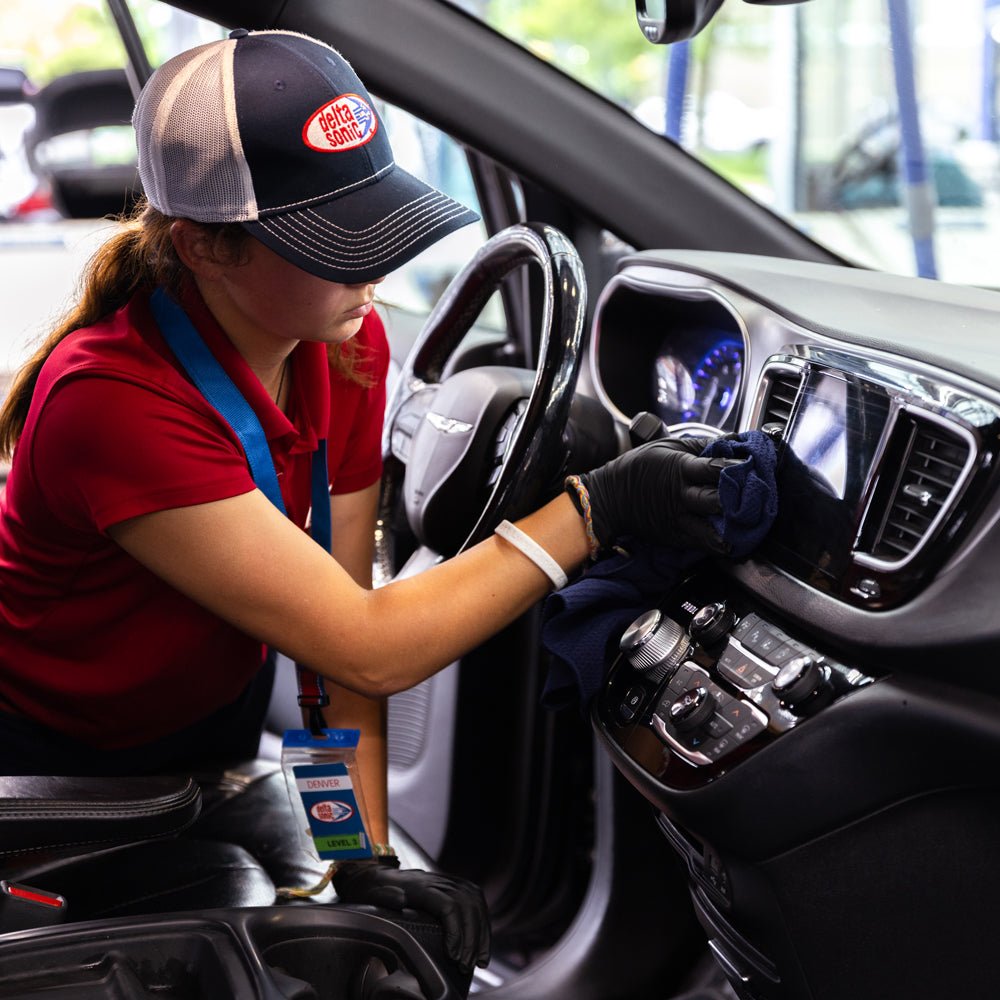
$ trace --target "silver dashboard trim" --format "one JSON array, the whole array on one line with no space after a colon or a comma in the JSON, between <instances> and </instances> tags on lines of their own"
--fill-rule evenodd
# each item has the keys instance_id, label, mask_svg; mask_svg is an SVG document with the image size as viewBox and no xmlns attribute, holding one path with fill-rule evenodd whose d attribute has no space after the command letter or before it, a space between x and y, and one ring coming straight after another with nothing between
<instances>
[{"instance_id":1,"label":"silver dashboard trim","mask_svg":"<svg viewBox=\"0 0 1000 1000\"><path fill-rule=\"evenodd\" d=\"M610 398L604 388L598 361L600 343L602 335L600 321L607 301L619 287L623 286L634 291L690 301L714 300L731 315L740 333L744 355L744 362L740 385L730 411L739 414L742 410L749 382L748 372L751 355L751 346L747 324L736 307L721 291L711 287L670 284L638 278L627 269L615 275L607 282L596 303L588 350L588 364L592 383L597 398L611 413L616 420L627 426L632 419L620 410ZM685 427L694 425L683 424L670 427ZM713 428L714 433L720 433L718 428Z\"/></svg>"},{"instance_id":2,"label":"silver dashboard trim","mask_svg":"<svg viewBox=\"0 0 1000 1000\"><path fill-rule=\"evenodd\" d=\"M856 547L866 526L874 496L870 494L859 524L858 537L852 550L852 557L856 563L867 568L888 572L897 572L909 565L936 536L945 520L951 515L969 483L973 470L980 460L979 444L975 437L966 427L952 419L946 418L930 410L905 403L893 412L883 435L879 451L873 459L873 470L879 468L887 446L901 413L911 413L945 428L963 439L968 447L966 460L957 480L921 539L906 556L898 560L881 559Z\"/></svg>"},{"instance_id":3,"label":"silver dashboard trim","mask_svg":"<svg viewBox=\"0 0 1000 1000\"><path fill-rule=\"evenodd\" d=\"M690 750L682 745L668 732L664 721L659 715L654 713L651 720L655 731L675 752L690 762L700 766L713 763L710 757L697 751Z\"/></svg>"},{"instance_id":4,"label":"silver dashboard trim","mask_svg":"<svg viewBox=\"0 0 1000 1000\"><path fill-rule=\"evenodd\" d=\"M811 371L825 371L837 375L857 378L879 386L887 392L890 402L889 414L878 443L863 487L864 505L851 551L851 558L858 566L889 573L900 571L912 562L934 538L962 495L981 456L980 442L953 408L970 400L992 408L992 403L970 393L949 405L933 397L926 387L905 384L910 374L908 365L880 363L880 370L873 370L851 352L823 350L822 357L810 358L807 345L797 345L806 356L778 355L766 360L758 378L756 395L749 415L748 428L758 427L770 386L769 377L773 373L798 375L802 381L788 422L793 422L798 408L802 385ZM898 560L885 560L859 549L860 539L868 524L874 498L873 479L882 468L886 451L900 417L906 412L936 424L961 438L968 448L966 459L958 479L922 538L906 556ZM934 382L942 389L949 389L949 380L942 374L934 375ZM919 397L920 404L906 400L907 390L910 397ZM999 409L994 412L995 419L1000 419Z\"/></svg>"},{"instance_id":5,"label":"silver dashboard trim","mask_svg":"<svg viewBox=\"0 0 1000 1000\"><path fill-rule=\"evenodd\" d=\"M722 948L715 939L708 939L707 945L726 976L731 980L746 985L751 985L751 977L739 969L735 963Z\"/></svg>"}]
</instances>

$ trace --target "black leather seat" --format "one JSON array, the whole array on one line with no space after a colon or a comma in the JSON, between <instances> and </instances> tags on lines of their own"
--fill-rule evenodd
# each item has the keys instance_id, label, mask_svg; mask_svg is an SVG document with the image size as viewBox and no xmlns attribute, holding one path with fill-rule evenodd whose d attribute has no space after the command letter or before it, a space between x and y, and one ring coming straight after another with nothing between
<instances>
[{"instance_id":1,"label":"black leather seat","mask_svg":"<svg viewBox=\"0 0 1000 1000\"><path fill-rule=\"evenodd\" d=\"M203 802L200 784L190 777L109 778L21 776L0 778L0 878L58 894L67 900L65 919L75 921L111 916L167 912L195 908L270 905L274 900L274 886L266 871L245 848L219 838L204 840L180 835L196 824ZM7 919L23 925L27 916L6 914Z\"/></svg>"},{"instance_id":2,"label":"black leather seat","mask_svg":"<svg viewBox=\"0 0 1000 1000\"><path fill-rule=\"evenodd\" d=\"M282 775L274 762L255 762L235 768L192 777L0 777L0 878L65 898L67 906L55 916L70 924L120 917L164 917L211 913L239 924L248 908L272 907L275 914L295 907L337 913L334 952L342 942L362 940L371 917L387 920L413 938L449 986L448 997L466 996L471 979L446 958L442 930L437 922L413 911L395 912L368 907L322 906L336 898L331 888L309 901L277 904L276 887L314 885L325 867L303 851ZM9 932L51 923L52 911L14 899L0 909L0 946ZM294 965L295 941L281 945L283 963ZM412 984L385 995L422 997ZM392 976L410 980L401 967ZM377 991L357 994L368 998L383 995ZM386 990L398 986L385 977ZM361 981L353 972L343 978ZM352 913L358 925L351 930Z\"/></svg>"}]
</instances>

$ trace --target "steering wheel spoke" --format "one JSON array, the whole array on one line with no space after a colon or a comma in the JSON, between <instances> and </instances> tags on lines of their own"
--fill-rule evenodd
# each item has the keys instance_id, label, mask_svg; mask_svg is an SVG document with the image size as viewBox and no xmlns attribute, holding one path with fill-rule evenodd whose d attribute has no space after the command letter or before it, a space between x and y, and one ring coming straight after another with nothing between
<instances>
[{"instance_id":1,"label":"steering wheel spoke","mask_svg":"<svg viewBox=\"0 0 1000 1000\"><path fill-rule=\"evenodd\" d=\"M539 500L566 458L563 438L578 373L586 304L586 288L582 265L569 239L545 225L518 225L505 230L489 240L449 285L410 352L389 404L383 443L386 471L383 482L381 543L389 544L384 526L390 523L390 507L402 501L414 544L447 557L487 537L499 522ZM458 345L504 277L527 263L541 268L544 297L537 371L499 366L478 367L445 375Z\"/></svg>"},{"instance_id":2,"label":"steering wheel spoke","mask_svg":"<svg viewBox=\"0 0 1000 1000\"><path fill-rule=\"evenodd\" d=\"M391 423L387 425L388 430L386 445L394 457L405 465L409 460L413 437L419 427L420 423L431 409L439 387L438 385L428 385L419 380L413 380L412 392L400 402Z\"/></svg>"}]
</instances>

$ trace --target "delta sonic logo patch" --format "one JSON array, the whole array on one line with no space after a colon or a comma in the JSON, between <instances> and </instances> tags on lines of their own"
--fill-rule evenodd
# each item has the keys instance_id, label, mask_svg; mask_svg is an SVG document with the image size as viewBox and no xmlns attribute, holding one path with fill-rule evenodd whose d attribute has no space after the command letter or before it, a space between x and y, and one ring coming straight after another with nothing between
<instances>
[{"instance_id":1,"label":"delta sonic logo patch","mask_svg":"<svg viewBox=\"0 0 1000 1000\"><path fill-rule=\"evenodd\" d=\"M368 102L356 94L344 94L320 107L309 118L302 129L303 142L312 149L321 152L337 152L351 150L367 144L375 135L378 129L378 119Z\"/></svg>"},{"instance_id":2,"label":"delta sonic logo patch","mask_svg":"<svg viewBox=\"0 0 1000 1000\"><path fill-rule=\"evenodd\" d=\"M351 776L346 765L340 761L330 763L294 765L292 769L296 787L305 811L313 844L320 859L329 860L342 860L371 857L371 848L358 806Z\"/></svg>"},{"instance_id":3,"label":"delta sonic logo patch","mask_svg":"<svg viewBox=\"0 0 1000 1000\"><path fill-rule=\"evenodd\" d=\"M310 808L309 813L312 818L322 823L338 823L348 821L354 814L354 809L347 803L334 800L324 800L314 803Z\"/></svg>"}]
</instances>

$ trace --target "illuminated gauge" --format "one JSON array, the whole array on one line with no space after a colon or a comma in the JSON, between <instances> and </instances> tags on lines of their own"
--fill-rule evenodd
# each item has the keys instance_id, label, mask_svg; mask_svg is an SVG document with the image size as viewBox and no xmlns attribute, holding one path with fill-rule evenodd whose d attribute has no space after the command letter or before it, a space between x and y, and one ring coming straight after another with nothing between
<instances>
[{"instance_id":1,"label":"illuminated gauge","mask_svg":"<svg viewBox=\"0 0 1000 1000\"><path fill-rule=\"evenodd\" d=\"M655 367L655 382L654 389L658 415L667 423L675 422L695 403L695 394L691 374L686 366L677 358L671 355L661 355L656 358Z\"/></svg>"},{"instance_id":2,"label":"illuminated gauge","mask_svg":"<svg viewBox=\"0 0 1000 1000\"><path fill-rule=\"evenodd\" d=\"M740 384L742 368L742 344L733 340L726 340L718 343L702 358L692 373L692 386L694 398L690 406L684 410L683 419L707 424L721 428L731 412L736 400Z\"/></svg>"}]
</instances>

